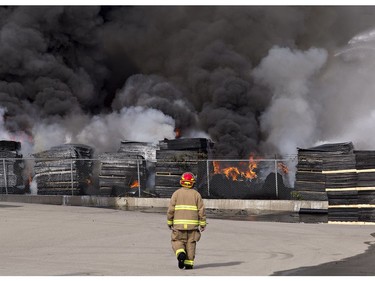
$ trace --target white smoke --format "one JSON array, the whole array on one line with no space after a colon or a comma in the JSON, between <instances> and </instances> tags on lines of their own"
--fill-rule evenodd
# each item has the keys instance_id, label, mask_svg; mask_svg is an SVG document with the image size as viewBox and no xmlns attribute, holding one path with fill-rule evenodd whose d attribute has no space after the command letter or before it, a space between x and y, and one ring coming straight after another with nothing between
<instances>
[{"instance_id":1,"label":"white smoke","mask_svg":"<svg viewBox=\"0 0 375 281\"><path fill-rule=\"evenodd\" d=\"M52 121L43 121L35 122L32 132L33 136L32 141L24 132L12 133L8 132L4 125L4 116L6 109L0 107L0 139L20 141L24 157L28 157L35 152L39 152L64 143L80 143L92 146L97 153L116 151L122 140L126 140L146 142L156 142L165 138L171 139L175 139L175 122L173 118L164 114L158 110L138 106L126 108L107 114L102 114L91 117L84 115L78 115L70 116Z\"/></svg>"},{"instance_id":2,"label":"white smoke","mask_svg":"<svg viewBox=\"0 0 375 281\"><path fill-rule=\"evenodd\" d=\"M375 131L373 125L375 121L375 101L374 97L375 81L372 76L375 71L375 45L374 30L359 33L350 40L348 44L329 57L327 50L312 48L306 51L292 50L287 48L273 47L268 54L254 70L252 74L257 83L267 86L271 91L273 96L270 104L261 116L261 130L265 136L264 147L275 147L283 155L296 154L298 146L304 148L327 143L352 141L356 149L375 149Z\"/></svg>"},{"instance_id":3,"label":"white smoke","mask_svg":"<svg viewBox=\"0 0 375 281\"><path fill-rule=\"evenodd\" d=\"M115 147L119 147L121 141L126 140L146 142L156 142L159 140L166 138L173 139L175 136L174 130L175 126L175 121L169 116L165 115L160 111L155 109L145 108L138 106L120 109L120 112L114 112L108 115L94 116L91 120L89 124L87 124L77 136L77 140L81 143L87 144L99 149L100 150L96 152L113 151Z\"/></svg>"},{"instance_id":4,"label":"white smoke","mask_svg":"<svg viewBox=\"0 0 375 281\"><path fill-rule=\"evenodd\" d=\"M209 134L200 130L192 129L186 129L188 130L184 131L184 136L182 137L189 138L203 138L210 139L210 138Z\"/></svg>"},{"instance_id":5,"label":"white smoke","mask_svg":"<svg viewBox=\"0 0 375 281\"><path fill-rule=\"evenodd\" d=\"M63 140L65 140L71 136L71 134L62 124L56 123L50 124L46 124L42 122L36 124L33 128L34 142L33 152L37 152L48 149L54 146L62 144Z\"/></svg>"},{"instance_id":6,"label":"white smoke","mask_svg":"<svg viewBox=\"0 0 375 281\"><path fill-rule=\"evenodd\" d=\"M349 40L348 45L354 45L359 43L370 42L374 42L375 40L375 31L374 29L370 29L372 30L365 31L358 34L353 37L353 38Z\"/></svg>"},{"instance_id":7,"label":"white smoke","mask_svg":"<svg viewBox=\"0 0 375 281\"><path fill-rule=\"evenodd\" d=\"M30 154L30 153L33 149L33 143L30 137L24 132L20 131L14 132L10 132L6 129L4 117L7 111L7 109L2 107L0 107L0 140L10 140L17 141L21 142L21 154L26 155Z\"/></svg>"},{"instance_id":8,"label":"white smoke","mask_svg":"<svg viewBox=\"0 0 375 281\"><path fill-rule=\"evenodd\" d=\"M375 71L375 45L374 30L370 31L362 32L352 38L344 48L342 48L337 52L327 68L324 75L317 85L316 90L314 94L322 105L322 110L319 116L318 122L321 126L319 140L326 142L341 142L352 141L354 145L355 149L375 149L374 139L375 137L375 131L373 126L375 119L375 101L374 97L375 81L373 74Z\"/></svg>"},{"instance_id":9,"label":"white smoke","mask_svg":"<svg viewBox=\"0 0 375 281\"><path fill-rule=\"evenodd\" d=\"M311 84L315 76L327 60L327 52L322 49L312 48L304 52L287 48L274 47L269 52L268 56L263 59L258 67L254 69L252 74L256 81L269 87L273 93L273 97L270 105L261 116L261 130L266 136L265 145L276 147L282 155L295 154L298 146L305 146L311 144L311 141L316 132L317 120L316 114L311 106L311 100L309 96Z\"/></svg>"},{"instance_id":10,"label":"white smoke","mask_svg":"<svg viewBox=\"0 0 375 281\"><path fill-rule=\"evenodd\" d=\"M37 191L38 191L36 178L37 174L33 179L31 183L30 184L30 194L33 195L37 195Z\"/></svg>"}]
</instances>

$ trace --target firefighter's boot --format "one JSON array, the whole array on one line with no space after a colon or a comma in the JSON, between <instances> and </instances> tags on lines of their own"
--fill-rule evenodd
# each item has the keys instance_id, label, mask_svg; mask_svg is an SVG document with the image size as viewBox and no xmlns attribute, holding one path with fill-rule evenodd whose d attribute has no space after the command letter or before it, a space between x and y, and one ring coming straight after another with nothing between
<instances>
[{"instance_id":1,"label":"firefighter's boot","mask_svg":"<svg viewBox=\"0 0 375 281\"><path fill-rule=\"evenodd\" d=\"M190 260L186 259L184 262L185 269L193 269L194 260Z\"/></svg>"},{"instance_id":2,"label":"firefighter's boot","mask_svg":"<svg viewBox=\"0 0 375 281\"><path fill-rule=\"evenodd\" d=\"M185 265L185 269L187 270L188 269L193 269L193 266L191 265Z\"/></svg>"},{"instance_id":3,"label":"firefighter's boot","mask_svg":"<svg viewBox=\"0 0 375 281\"><path fill-rule=\"evenodd\" d=\"M185 262L186 257L186 253L182 252L180 253L179 253L177 257L178 261L178 266L181 270L182 269L185 267L184 261Z\"/></svg>"}]
</instances>

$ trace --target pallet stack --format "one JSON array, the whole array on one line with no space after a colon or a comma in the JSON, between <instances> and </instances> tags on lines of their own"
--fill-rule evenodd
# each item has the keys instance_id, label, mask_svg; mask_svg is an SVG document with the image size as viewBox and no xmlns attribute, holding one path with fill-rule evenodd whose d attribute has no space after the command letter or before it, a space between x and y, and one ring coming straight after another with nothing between
<instances>
[{"instance_id":1,"label":"pallet stack","mask_svg":"<svg viewBox=\"0 0 375 281\"><path fill-rule=\"evenodd\" d=\"M358 184L357 182L358 199L357 204L359 216L358 220L362 222L375 222L375 151L355 151L357 162Z\"/></svg>"},{"instance_id":2,"label":"pallet stack","mask_svg":"<svg viewBox=\"0 0 375 281\"><path fill-rule=\"evenodd\" d=\"M154 162L156 161L156 150L158 149L158 145L153 143L144 142L128 141L121 141L120 147L118 151L118 152L127 154L130 156L140 156L147 161Z\"/></svg>"},{"instance_id":3,"label":"pallet stack","mask_svg":"<svg viewBox=\"0 0 375 281\"><path fill-rule=\"evenodd\" d=\"M356 159L353 148L353 144L351 143L330 144L329 146L338 148L336 149L333 160L329 157L332 155L326 155L329 160L326 164L326 168L323 172L326 176L326 189L328 200L328 221L342 221L355 219L355 212L345 207L356 199L354 194L350 190L357 185Z\"/></svg>"},{"instance_id":4,"label":"pallet stack","mask_svg":"<svg viewBox=\"0 0 375 281\"><path fill-rule=\"evenodd\" d=\"M24 164L22 158L22 154L20 154L21 147L21 143L15 141L1 140L0 143L0 193L5 194L15 194L24 193L24 187L22 173L23 168Z\"/></svg>"},{"instance_id":5,"label":"pallet stack","mask_svg":"<svg viewBox=\"0 0 375 281\"><path fill-rule=\"evenodd\" d=\"M330 210L329 221L332 223L348 222L369 223L375 223L375 151L361 150L363 151L356 150L354 152L356 159L356 163L357 183L352 188L348 187L341 190L335 190L336 194L335 195L339 198L337 204L329 209ZM333 191L329 192L333 194Z\"/></svg>"},{"instance_id":6,"label":"pallet stack","mask_svg":"<svg viewBox=\"0 0 375 281\"><path fill-rule=\"evenodd\" d=\"M122 141L118 152L110 153L104 153L99 156L100 162L100 168L99 183L100 195L107 196L112 196L139 195L139 191L144 194L145 191L150 170L156 160L156 152L157 146L153 143L129 141Z\"/></svg>"},{"instance_id":7,"label":"pallet stack","mask_svg":"<svg viewBox=\"0 0 375 281\"><path fill-rule=\"evenodd\" d=\"M371 223L375 223L375 151L361 150L354 150L353 143L344 143L329 144L305 150L302 150L297 167L298 169L296 176L296 191L300 192L303 199L313 200L307 198L303 198L308 188L310 193L314 188L314 183L318 188L321 193L324 185L328 203L328 223L358 223L362 224ZM308 155L313 155L313 157L306 157L306 150Z\"/></svg>"},{"instance_id":8,"label":"pallet stack","mask_svg":"<svg viewBox=\"0 0 375 281\"><path fill-rule=\"evenodd\" d=\"M301 199L306 200L319 200L323 201L327 200L327 195L325 191L325 175L322 173L323 169L323 154L321 151L317 151L313 148L307 149L298 148L298 159L296 177L295 185L295 189L298 193Z\"/></svg>"},{"instance_id":9,"label":"pallet stack","mask_svg":"<svg viewBox=\"0 0 375 281\"><path fill-rule=\"evenodd\" d=\"M34 179L36 180L38 192L39 195L85 195L92 182L93 161L92 160L93 150L90 146L78 144L66 144L53 147L51 149L34 154L35 161L34 172Z\"/></svg>"},{"instance_id":10,"label":"pallet stack","mask_svg":"<svg viewBox=\"0 0 375 281\"><path fill-rule=\"evenodd\" d=\"M126 196L133 189L137 189L146 185L146 168L144 159L140 156L129 155L129 154L122 152L117 152L113 153L104 153L99 156L101 168L100 166L99 185L100 195L105 196Z\"/></svg>"},{"instance_id":11,"label":"pallet stack","mask_svg":"<svg viewBox=\"0 0 375 281\"><path fill-rule=\"evenodd\" d=\"M179 138L181 139L167 140L167 139L159 142L160 149L156 151L156 165L155 169L156 173L155 180L155 191L158 196L164 198L170 198L174 191L181 187L179 182L182 174L185 172L191 172L198 178L194 188L200 192L204 198L207 194L207 163L205 160L209 159L213 145L213 144L210 140L203 138Z\"/></svg>"},{"instance_id":12,"label":"pallet stack","mask_svg":"<svg viewBox=\"0 0 375 281\"><path fill-rule=\"evenodd\" d=\"M306 149L298 149L298 160L295 187L296 190L304 200L329 200L327 191L352 187L356 185L357 179L355 156L353 150L353 144L349 142L347 143L341 143L327 144Z\"/></svg>"}]
</instances>

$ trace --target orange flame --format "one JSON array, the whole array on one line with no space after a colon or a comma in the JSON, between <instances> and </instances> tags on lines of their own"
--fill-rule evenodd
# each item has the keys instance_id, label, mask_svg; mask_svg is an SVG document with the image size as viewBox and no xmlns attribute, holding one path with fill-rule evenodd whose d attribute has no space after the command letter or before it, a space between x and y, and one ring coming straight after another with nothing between
<instances>
[{"instance_id":1,"label":"orange flame","mask_svg":"<svg viewBox=\"0 0 375 281\"><path fill-rule=\"evenodd\" d=\"M288 174L289 170L288 168L284 163L280 162L279 164L278 162L278 169L285 174Z\"/></svg>"},{"instance_id":2,"label":"orange flame","mask_svg":"<svg viewBox=\"0 0 375 281\"><path fill-rule=\"evenodd\" d=\"M228 179L230 179L234 181L237 181L241 179L246 179L250 180L258 177L254 170L258 167L256 160L255 162L253 156L251 156L248 162L238 162L237 167L233 166L223 167L221 166L228 166L224 162L215 161L213 162L214 170L214 174L221 174L225 175Z\"/></svg>"},{"instance_id":3,"label":"orange flame","mask_svg":"<svg viewBox=\"0 0 375 281\"><path fill-rule=\"evenodd\" d=\"M133 181L133 182L130 186L130 188L138 188L139 187L139 183L138 180L137 180Z\"/></svg>"},{"instance_id":4,"label":"orange flame","mask_svg":"<svg viewBox=\"0 0 375 281\"><path fill-rule=\"evenodd\" d=\"M178 128L176 128L174 132L175 132L175 137L176 139L181 137L181 130Z\"/></svg>"}]
</instances>

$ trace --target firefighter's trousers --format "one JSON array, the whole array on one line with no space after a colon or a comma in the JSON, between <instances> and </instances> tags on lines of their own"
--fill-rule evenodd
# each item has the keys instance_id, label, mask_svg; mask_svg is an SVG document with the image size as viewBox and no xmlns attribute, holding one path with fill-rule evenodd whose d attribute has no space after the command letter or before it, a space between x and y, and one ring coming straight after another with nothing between
<instances>
[{"instance_id":1,"label":"firefighter's trousers","mask_svg":"<svg viewBox=\"0 0 375 281\"><path fill-rule=\"evenodd\" d=\"M201 234L199 230L178 230L174 229L172 232L171 238L171 242L173 250L177 256L182 252L186 253L187 257L185 261L185 265L189 265L193 266L196 250L196 242L200 241Z\"/></svg>"}]
</instances>

